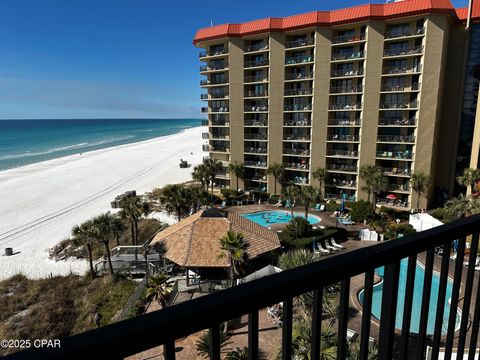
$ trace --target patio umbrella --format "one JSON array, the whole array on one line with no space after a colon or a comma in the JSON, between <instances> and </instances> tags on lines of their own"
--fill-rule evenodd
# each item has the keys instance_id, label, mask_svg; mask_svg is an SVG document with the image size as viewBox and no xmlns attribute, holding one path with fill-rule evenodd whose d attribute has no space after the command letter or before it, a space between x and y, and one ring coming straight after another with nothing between
<instances>
[{"instance_id":1,"label":"patio umbrella","mask_svg":"<svg viewBox=\"0 0 480 360\"><path fill-rule=\"evenodd\" d=\"M387 199L391 199L393 200L397 199L397 196L393 194L390 194L386 196Z\"/></svg>"}]
</instances>

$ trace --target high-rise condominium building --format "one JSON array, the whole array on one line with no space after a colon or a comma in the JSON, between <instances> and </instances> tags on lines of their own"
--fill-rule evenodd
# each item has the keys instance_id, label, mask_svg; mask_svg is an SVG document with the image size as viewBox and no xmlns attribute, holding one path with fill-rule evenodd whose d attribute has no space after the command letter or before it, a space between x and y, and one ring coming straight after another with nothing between
<instances>
[{"instance_id":1,"label":"high-rise condominium building","mask_svg":"<svg viewBox=\"0 0 480 360\"><path fill-rule=\"evenodd\" d=\"M420 207L424 207L438 189L451 192L457 170L458 152L472 153L473 129L472 120L461 115L463 107L472 106L473 98L463 99L468 91L477 99L479 74L465 78L465 69L472 69L480 63L478 25L465 29L467 9L455 9L448 0L408 0L386 4L372 4L328 12L321 11L281 18L270 18L238 24L228 24L199 29L193 43L205 50L200 53L201 74L207 76L200 84L205 91L200 97L206 104L202 110L208 117L204 149L210 156L223 162L225 166L216 179L216 186L236 187L236 180L227 168L229 163L242 163L245 167L244 180L240 179L240 188L274 190L274 177L267 174L267 166L281 163L284 168L284 180L295 184L320 186L311 173L318 168L325 168L328 175L323 188L327 198L367 199L359 173L363 165L376 165L382 169L388 180L388 189L381 196L387 204L407 208L416 205L417 198L409 183L412 173L432 174L435 185L429 195L420 199ZM479 19L480 9L477 3L473 10L473 20ZM469 125L470 135L464 132Z\"/></svg>"}]
</instances>

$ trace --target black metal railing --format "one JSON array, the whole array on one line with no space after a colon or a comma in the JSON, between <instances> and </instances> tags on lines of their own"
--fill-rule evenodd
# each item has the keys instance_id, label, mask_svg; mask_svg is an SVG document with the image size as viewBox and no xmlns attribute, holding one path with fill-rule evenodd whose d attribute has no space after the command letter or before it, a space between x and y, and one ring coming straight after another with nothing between
<instances>
[{"instance_id":1,"label":"black metal railing","mask_svg":"<svg viewBox=\"0 0 480 360\"><path fill-rule=\"evenodd\" d=\"M288 58L285 59L285 64L288 65L293 64L306 63L313 62L313 56L311 55L298 55L300 56L296 56Z\"/></svg>"},{"instance_id":2,"label":"black metal railing","mask_svg":"<svg viewBox=\"0 0 480 360\"><path fill-rule=\"evenodd\" d=\"M363 72L363 68L361 68L357 70L335 70L331 72L331 77L342 77L359 76L363 75L364 71Z\"/></svg>"},{"instance_id":3,"label":"black metal railing","mask_svg":"<svg viewBox=\"0 0 480 360\"><path fill-rule=\"evenodd\" d=\"M423 46L415 46L417 47L409 48L394 48L396 47L386 48L384 51L384 57L391 56L397 56L408 55L421 54L423 51Z\"/></svg>"},{"instance_id":4,"label":"black metal railing","mask_svg":"<svg viewBox=\"0 0 480 360\"><path fill-rule=\"evenodd\" d=\"M248 46L244 48L244 52L253 52L263 50L268 50L269 48L268 43L264 42L262 43L260 43L253 45Z\"/></svg>"},{"instance_id":5,"label":"black metal railing","mask_svg":"<svg viewBox=\"0 0 480 360\"><path fill-rule=\"evenodd\" d=\"M247 61L244 62L244 67L246 68L253 67L264 66L269 64L269 59L267 58L263 59L259 59L255 60Z\"/></svg>"},{"instance_id":6,"label":"black metal railing","mask_svg":"<svg viewBox=\"0 0 480 360\"><path fill-rule=\"evenodd\" d=\"M393 66L387 67L389 66L384 67L382 71L382 74L389 75L401 74L408 73L420 73L422 68L421 65L419 65L414 67L400 66Z\"/></svg>"},{"instance_id":7,"label":"black metal railing","mask_svg":"<svg viewBox=\"0 0 480 360\"><path fill-rule=\"evenodd\" d=\"M423 35L425 31L425 27L420 27L413 30L409 29L397 30L390 30L385 32L385 38L390 39L394 38L412 36L419 35Z\"/></svg>"},{"instance_id":8,"label":"black metal railing","mask_svg":"<svg viewBox=\"0 0 480 360\"><path fill-rule=\"evenodd\" d=\"M347 52L343 52L333 53L331 57L331 60L334 61L352 59L363 58L364 56L364 51L351 51Z\"/></svg>"},{"instance_id":9,"label":"black metal railing","mask_svg":"<svg viewBox=\"0 0 480 360\"><path fill-rule=\"evenodd\" d=\"M285 80L295 80L312 79L313 77L313 73L288 73L286 74L285 75Z\"/></svg>"},{"instance_id":10,"label":"black metal railing","mask_svg":"<svg viewBox=\"0 0 480 360\"><path fill-rule=\"evenodd\" d=\"M353 42L358 41L365 40L365 33L354 33L356 34L343 35L337 36L333 36L332 39L332 43L336 44L338 43Z\"/></svg>"},{"instance_id":11,"label":"black metal railing","mask_svg":"<svg viewBox=\"0 0 480 360\"><path fill-rule=\"evenodd\" d=\"M296 47L309 46L314 45L314 39L301 39L303 40L290 41L286 42L286 48L292 48Z\"/></svg>"},{"instance_id":12,"label":"black metal railing","mask_svg":"<svg viewBox=\"0 0 480 360\"><path fill-rule=\"evenodd\" d=\"M313 93L313 89L311 88L303 88L299 89L286 89L284 90L284 94L285 96L300 95L310 95Z\"/></svg>"},{"instance_id":13,"label":"black metal railing","mask_svg":"<svg viewBox=\"0 0 480 360\"><path fill-rule=\"evenodd\" d=\"M293 298L313 291L311 359L320 359L321 323L323 287L341 283L340 300L338 315L336 358L345 359L347 350L347 327L349 318L350 288L351 279L359 274L364 276L364 304L362 314L360 344L360 359L367 359L372 311L374 269L384 266L381 314L379 322L378 359L424 359L426 350L428 316L435 316L434 335L427 340L432 347L432 359L438 359L441 342L444 348L444 357L450 360L455 340L457 358L462 358L467 351L470 359L474 359L477 345L480 316L480 289L474 275L479 240L480 216L476 215L405 237L337 255L317 262L269 276L138 317L63 339L60 348L43 348L31 349L11 355L10 359L51 358L85 358L108 349L109 358L122 358L163 344L164 359L176 359L175 341L204 329L210 329L210 359L220 360L220 324L248 313L248 346L251 360L258 358L259 342L259 311L272 304L283 302L281 351L283 359L293 359L294 355L292 346ZM409 331L412 314L412 304L417 258L422 258L424 265L424 276L421 306L417 308L419 320L419 330L414 338ZM401 259L408 259L405 300L403 304L402 330L395 330L397 299ZM433 292L438 304L435 311L429 308L436 247L442 247L443 254L439 258L439 292ZM456 331L457 311L451 311L444 324L444 306L447 300L453 309L461 308L462 314L458 331ZM446 299L447 281L453 281L451 297ZM451 245L455 241L456 261L450 261ZM463 264L466 253L468 236L470 244L466 270ZM448 275L449 266L453 266L451 280ZM460 306L460 290L463 296ZM442 340L442 329L446 332ZM462 285L462 272L465 276Z\"/></svg>"}]
</instances>

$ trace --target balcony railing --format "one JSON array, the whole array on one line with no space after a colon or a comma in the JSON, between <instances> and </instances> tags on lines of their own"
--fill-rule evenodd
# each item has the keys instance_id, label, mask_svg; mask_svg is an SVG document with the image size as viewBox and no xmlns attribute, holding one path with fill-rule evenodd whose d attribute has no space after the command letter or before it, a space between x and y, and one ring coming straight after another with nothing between
<instances>
[{"instance_id":1,"label":"balcony railing","mask_svg":"<svg viewBox=\"0 0 480 360\"><path fill-rule=\"evenodd\" d=\"M475 285L475 265L479 239L480 215L458 220L429 230L406 236L399 240L388 241L335 255L313 263L265 277L137 317L62 339L62 348L32 348L13 355L11 359L30 358L87 358L108 348L108 358L123 358L163 345L164 359L175 360L177 353L175 341L208 328L210 337L209 358L216 360L220 359L220 324L247 314L249 326L247 332L249 354L253 360L259 358L259 313L272 304L283 303L281 338L278 344L284 359L294 359L297 351L293 346L292 331L294 320L294 298L304 294L313 294L313 305L310 309L312 322L311 331L313 335L306 351L312 354L312 359L320 358L321 324L324 288L340 283L339 303L337 314L335 358L346 359L348 348L347 332L350 313L351 283L353 277L361 275L364 285L364 303L361 315L359 344L361 357L367 359L372 316L372 305L375 268L384 267L382 278L383 294L380 307L378 346L378 359L395 359L394 348L400 358L426 358L428 318L434 318L433 335L429 342L432 347L432 358L436 360L442 345L445 358L451 358L455 338L456 357L462 359L467 352L473 360L477 351L478 326L470 327L470 323L477 324L480 316L480 305ZM420 304L415 310L412 301L415 287L418 260L422 261L422 272ZM410 335L412 314L418 321L418 330L414 340ZM399 277L402 269L406 271L406 286L400 290ZM446 303L451 310L461 308L462 315L457 326L458 311L445 312ZM401 316L402 330L395 330L396 316ZM450 261L452 242L455 242L455 260ZM433 275L438 281L438 291L432 291ZM397 304L403 310L401 315L395 311ZM448 283L452 290L446 298ZM438 306L429 307L430 299ZM442 249L441 255L436 255L436 249ZM405 299L399 305L398 298ZM434 275L435 262L438 267Z\"/></svg>"},{"instance_id":2,"label":"balcony railing","mask_svg":"<svg viewBox=\"0 0 480 360\"><path fill-rule=\"evenodd\" d=\"M388 191L402 191L409 192L410 190L410 185L408 184L389 184L388 187Z\"/></svg>"},{"instance_id":3,"label":"balcony railing","mask_svg":"<svg viewBox=\"0 0 480 360\"><path fill-rule=\"evenodd\" d=\"M411 151L407 150L405 151L377 151L376 157L380 158L395 159L406 159L408 160L413 159L414 154Z\"/></svg>"},{"instance_id":4,"label":"balcony railing","mask_svg":"<svg viewBox=\"0 0 480 360\"><path fill-rule=\"evenodd\" d=\"M358 167L351 165L342 164L338 164L332 163L334 164L327 164L327 170L337 171L348 172L355 172L355 174L358 170Z\"/></svg>"},{"instance_id":5,"label":"balcony railing","mask_svg":"<svg viewBox=\"0 0 480 360\"><path fill-rule=\"evenodd\" d=\"M284 94L285 96L300 95L310 95L313 93L313 89L309 88L306 88L302 89L286 89L284 90Z\"/></svg>"},{"instance_id":6,"label":"balcony railing","mask_svg":"<svg viewBox=\"0 0 480 360\"><path fill-rule=\"evenodd\" d=\"M260 44L251 45L244 48L244 52L253 52L263 50L268 50L269 48L269 47L268 43L258 43Z\"/></svg>"},{"instance_id":7,"label":"balcony railing","mask_svg":"<svg viewBox=\"0 0 480 360\"><path fill-rule=\"evenodd\" d=\"M385 38L389 39L403 37L419 35L423 35L425 31L425 27L421 27L414 30L409 29L399 30L394 30L386 31L385 34Z\"/></svg>"},{"instance_id":8,"label":"balcony railing","mask_svg":"<svg viewBox=\"0 0 480 360\"><path fill-rule=\"evenodd\" d=\"M361 109L361 103L352 103L348 104L340 103L333 103L329 105L329 109L332 110L352 110Z\"/></svg>"},{"instance_id":9,"label":"balcony railing","mask_svg":"<svg viewBox=\"0 0 480 360\"><path fill-rule=\"evenodd\" d=\"M245 97L264 97L268 96L268 90L256 91L252 90L254 91L245 91L244 94Z\"/></svg>"},{"instance_id":10,"label":"balcony railing","mask_svg":"<svg viewBox=\"0 0 480 360\"><path fill-rule=\"evenodd\" d=\"M244 120L244 125L247 126L268 126L268 121L266 120Z\"/></svg>"},{"instance_id":11,"label":"balcony railing","mask_svg":"<svg viewBox=\"0 0 480 360\"><path fill-rule=\"evenodd\" d=\"M269 59L260 59L258 60L245 61L244 63L244 67L246 68L253 67L264 66L269 64Z\"/></svg>"},{"instance_id":12,"label":"balcony railing","mask_svg":"<svg viewBox=\"0 0 480 360\"><path fill-rule=\"evenodd\" d=\"M412 126L416 125L416 120L415 118L411 119L396 119L389 118L385 119L380 119L378 124L381 126Z\"/></svg>"},{"instance_id":13,"label":"balcony railing","mask_svg":"<svg viewBox=\"0 0 480 360\"><path fill-rule=\"evenodd\" d=\"M288 134L284 134L283 139L284 140L293 140L306 141L310 141L311 138L310 135L298 135Z\"/></svg>"},{"instance_id":14,"label":"balcony railing","mask_svg":"<svg viewBox=\"0 0 480 360\"><path fill-rule=\"evenodd\" d=\"M201 86L211 85L220 84L224 84L228 83L228 79L220 79L218 80L201 80L200 83Z\"/></svg>"},{"instance_id":15,"label":"balcony railing","mask_svg":"<svg viewBox=\"0 0 480 360\"><path fill-rule=\"evenodd\" d=\"M357 135L343 135L335 134L331 134L327 136L327 141L359 141L359 136Z\"/></svg>"},{"instance_id":16,"label":"balcony railing","mask_svg":"<svg viewBox=\"0 0 480 360\"><path fill-rule=\"evenodd\" d=\"M311 121L307 119L303 119L305 120L284 120L284 126L311 126Z\"/></svg>"},{"instance_id":17,"label":"balcony railing","mask_svg":"<svg viewBox=\"0 0 480 360\"><path fill-rule=\"evenodd\" d=\"M415 141L415 136L408 135L402 136L404 135L378 135L377 140L377 141L382 142L401 142L414 143Z\"/></svg>"},{"instance_id":18,"label":"balcony railing","mask_svg":"<svg viewBox=\"0 0 480 360\"><path fill-rule=\"evenodd\" d=\"M266 147L245 147L244 150L245 153L252 153L263 154L267 154L268 151Z\"/></svg>"},{"instance_id":19,"label":"balcony railing","mask_svg":"<svg viewBox=\"0 0 480 360\"><path fill-rule=\"evenodd\" d=\"M395 56L409 55L420 54L423 52L423 46L417 46L413 48L388 48L384 50L384 57Z\"/></svg>"},{"instance_id":20,"label":"balcony railing","mask_svg":"<svg viewBox=\"0 0 480 360\"><path fill-rule=\"evenodd\" d=\"M358 151L353 151L355 150L350 151L346 150L327 150L327 156L331 156L350 157L358 157Z\"/></svg>"},{"instance_id":21,"label":"balcony railing","mask_svg":"<svg viewBox=\"0 0 480 360\"><path fill-rule=\"evenodd\" d=\"M414 83L409 86L405 84L391 85L386 84L381 86L381 91L385 91L386 92L391 91L393 92L404 91L419 90L420 83Z\"/></svg>"},{"instance_id":22,"label":"balcony railing","mask_svg":"<svg viewBox=\"0 0 480 360\"><path fill-rule=\"evenodd\" d=\"M268 80L268 76L245 76L244 81L245 83L262 82L267 82Z\"/></svg>"},{"instance_id":23,"label":"balcony railing","mask_svg":"<svg viewBox=\"0 0 480 360\"><path fill-rule=\"evenodd\" d=\"M345 77L356 76L360 76L364 74L364 71L362 67L361 69L355 70L336 70L332 71L331 76L332 77Z\"/></svg>"},{"instance_id":24,"label":"balcony railing","mask_svg":"<svg viewBox=\"0 0 480 360\"><path fill-rule=\"evenodd\" d=\"M417 102L413 101L414 102L402 102L398 103L392 102L381 102L380 104L380 108L383 109L402 109L417 108Z\"/></svg>"},{"instance_id":25,"label":"balcony railing","mask_svg":"<svg viewBox=\"0 0 480 360\"><path fill-rule=\"evenodd\" d=\"M361 119L349 120L351 119L329 119L328 121L328 125L335 126L357 126L361 125Z\"/></svg>"},{"instance_id":26,"label":"balcony railing","mask_svg":"<svg viewBox=\"0 0 480 360\"><path fill-rule=\"evenodd\" d=\"M244 133L244 139L251 140L268 140L268 138L267 134L250 134L246 133L245 135Z\"/></svg>"},{"instance_id":27,"label":"balcony railing","mask_svg":"<svg viewBox=\"0 0 480 360\"><path fill-rule=\"evenodd\" d=\"M363 86L361 85L358 85L354 86L339 86L331 87L330 89L330 93L334 94L337 93L353 93L362 92L363 90Z\"/></svg>"},{"instance_id":28,"label":"balcony railing","mask_svg":"<svg viewBox=\"0 0 480 360\"><path fill-rule=\"evenodd\" d=\"M215 65L211 64L209 65L204 65L200 66L200 72L210 71L215 70L221 70L225 69L226 66L224 65Z\"/></svg>"},{"instance_id":29,"label":"balcony railing","mask_svg":"<svg viewBox=\"0 0 480 360\"><path fill-rule=\"evenodd\" d=\"M288 64L286 65L303 63L313 62L313 56L311 55L305 55L303 56L298 56L287 58L286 57L285 64Z\"/></svg>"},{"instance_id":30,"label":"balcony railing","mask_svg":"<svg viewBox=\"0 0 480 360\"><path fill-rule=\"evenodd\" d=\"M199 53L199 56L200 58L208 56L213 56L222 55L227 53L227 49L223 48L225 49L218 49L214 51L203 51Z\"/></svg>"},{"instance_id":31,"label":"balcony railing","mask_svg":"<svg viewBox=\"0 0 480 360\"><path fill-rule=\"evenodd\" d=\"M201 125L204 126L208 126L209 125L209 121L207 120L201 120Z\"/></svg>"},{"instance_id":32,"label":"balcony railing","mask_svg":"<svg viewBox=\"0 0 480 360\"><path fill-rule=\"evenodd\" d=\"M263 167L267 167L267 162L265 161L244 161L244 165L247 166Z\"/></svg>"},{"instance_id":33,"label":"balcony railing","mask_svg":"<svg viewBox=\"0 0 480 360\"><path fill-rule=\"evenodd\" d=\"M350 51L352 52L340 53L333 53L331 59L332 61L343 60L352 59L363 58L364 56L364 51Z\"/></svg>"},{"instance_id":34,"label":"balcony railing","mask_svg":"<svg viewBox=\"0 0 480 360\"><path fill-rule=\"evenodd\" d=\"M284 149L283 150L283 154L295 155L302 156L309 156L310 154L310 150L308 149L298 149L290 148L286 148Z\"/></svg>"},{"instance_id":35,"label":"balcony railing","mask_svg":"<svg viewBox=\"0 0 480 360\"><path fill-rule=\"evenodd\" d=\"M332 39L332 43L337 44L339 43L352 42L358 41L365 40L365 33L361 33L357 34L345 35L337 36L333 36Z\"/></svg>"},{"instance_id":36,"label":"balcony railing","mask_svg":"<svg viewBox=\"0 0 480 360\"><path fill-rule=\"evenodd\" d=\"M228 121L221 121L215 120L217 121L212 121L212 125L210 126L230 126L230 122Z\"/></svg>"},{"instance_id":37,"label":"balcony railing","mask_svg":"<svg viewBox=\"0 0 480 360\"><path fill-rule=\"evenodd\" d=\"M289 105L285 105L284 107L284 111L308 111L312 110L312 104L291 104Z\"/></svg>"},{"instance_id":38,"label":"balcony railing","mask_svg":"<svg viewBox=\"0 0 480 360\"><path fill-rule=\"evenodd\" d=\"M345 180L335 179L334 177L334 179L326 184L326 186L335 187L345 187L356 188L356 182L353 180Z\"/></svg>"},{"instance_id":39,"label":"balcony railing","mask_svg":"<svg viewBox=\"0 0 480 360\"><path fill-rule=\"evenodd\" d=\"M268 111L268 107L267 105L255 106L247 106L247 104L244 108L244 111L247 112L263 112Z\"/></svg>"},{"instance_id":40,"label":"balcony railing","mask_svg":"<svg viewBox=\"0 0 480 360\"><path fill-rule=\"evenodd\" d=\"M297 162L286 162L282 165L286 168L304 170L309 170L310 167L308 163L304 162L305 163Z\"/></svg>"},{"instance_id":41,"label":"balcony railing","mask_svg":"<svg viewBox=\"0 0 480 360\"><path fill-rule=\"evenodd\" d=\"M229 140L230 136L224 133L211 133L211 139L214 139Z\"/></svg>"},{"instance_id":42,"label":"balcony railing","mask_svg":"<svg viewBox=\"0 0 480 360\"><path fill-rule=\"evenodd\" d=\"M285 75L285 80L295 80L312 79L313 77L313 73L288 73L286 74Z\"/></svg>"},{"instance_id":43,"label":"balcony railing","mask_svg":"<svg viewBox=\"0 0 480 360\"><path fill-rule=\"evenodd\" d=\"M408 73L417 73L421 72L421 65L414 67L401 66L385 67L384 67L382 71L383 74L392 75Z\"/></svg>"},{"instance_id":44,"label":"balcony railing","mask_svg":"<svg viewBox=\"0 0 480 360\"><path fill-rule=\"evenodd\" d=\"M392 175L409 176L412 174L411 169L407 168L397 168L391 167L393 168L382 167L381 169L385 175Z\"/></svg>"},{"instance_id":45,"label":"balcony railing","mask_svg":"<svg viewBox=\"0 0 480 360\"><path fill-rule=\"evenodd\" d=\"M314 39L301 39L303 40L291 41L286 42L286 48L292 48L296 47L309 46L314 45Z\"/></svg>"},{"instance_id":46,"label":"balcony railing","mask_svg":"<svg viewBox=\"0 0 480 360\"><path fill-rule=\"evenodd\" d=\"M287 178L287 182L289 181L293 183L293 184L300 185L307 185L309 184L309 180L307 176L293 176L295 177L290 177L290 179Z\"/></svg>"}]
</instances>

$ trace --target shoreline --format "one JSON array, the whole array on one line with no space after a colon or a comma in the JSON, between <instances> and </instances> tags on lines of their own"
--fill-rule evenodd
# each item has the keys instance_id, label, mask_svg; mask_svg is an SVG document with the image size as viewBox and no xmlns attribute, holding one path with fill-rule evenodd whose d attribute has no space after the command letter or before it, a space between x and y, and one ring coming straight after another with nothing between
<instances>
[{"instance_id":1,"label":"shoreline","mask_svg":"<svg viewBox=\"0 0 480 360\"><path fill-rule=\"evenodd\" d=\"M68 236L73 226L110 209L110 202L117 195L129 190L136 190L138 194L142 194L156 187L161 187L167 184L184 182L191 179L192 167L201 162L204 155L201 146L203 142L201 134L205 127L192 127L176 133L137 142L95 150L82 154L70 155L0 171L0 196L5 202L0 212L0 281L20 272L30 278L38 278L53 275L64 275L70 272L81 273L87 269L87 262L78 260L56 261L49 259L48 249ZM193 166L185 169L179 168L180 157ZM14 256L4 256L5 247L13 247Z\"/></svg>"}]
</instances>

